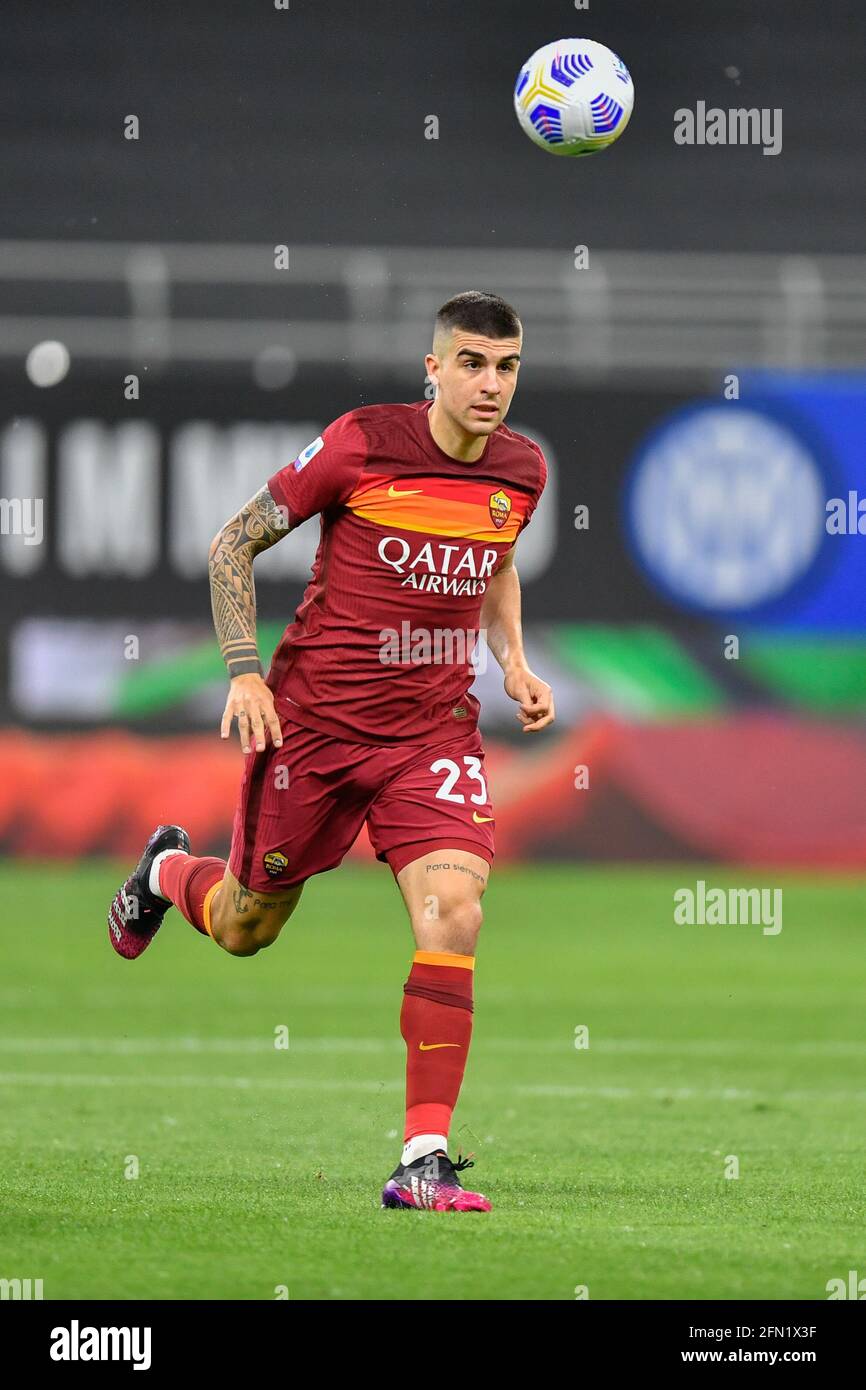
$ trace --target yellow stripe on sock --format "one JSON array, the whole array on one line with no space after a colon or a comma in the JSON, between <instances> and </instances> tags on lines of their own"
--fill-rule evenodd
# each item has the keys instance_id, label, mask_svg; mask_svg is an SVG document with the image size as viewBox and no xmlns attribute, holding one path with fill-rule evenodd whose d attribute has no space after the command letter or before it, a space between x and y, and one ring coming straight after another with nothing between
<instances>
[{"instance_id":1,"label":"yellow stripe on sock","mask_svg":"<svg viewBox=\"0 0 866 1390\"><path fill-rule=\"evenodd\" d=\"M441 965L474 970L475 964L475 956L444 952L416 950L413 959L413 963L433 965Z\"/></svg>"},{"instance_id":2,"label":"yellow stripe on sock","mask_svg":"<svg viewBox=\"0 0 866 1390\"><path fill-rule=\"evenodd\" d=\"M222 880L211 886L204 899L202 912L204 925L208 935L214 940L211 924L211 907L213 898L222 886Z\"/></svg>"}]
</instances>

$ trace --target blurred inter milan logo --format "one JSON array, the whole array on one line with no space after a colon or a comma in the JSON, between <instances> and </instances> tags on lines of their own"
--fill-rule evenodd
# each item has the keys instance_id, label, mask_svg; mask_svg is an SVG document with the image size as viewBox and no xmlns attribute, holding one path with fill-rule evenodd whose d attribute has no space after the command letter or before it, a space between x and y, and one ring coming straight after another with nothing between
<instances>
[{"instance_id":1,"label":"blurred inter milan logo","mask_svg":"<svg viewBox=\"0 0 866 1390\"><path fill-rule=\"evenodd\" d=\"M705 405L679 415L653 434L636 461L626 491L626 523L635 555L651 580L677 603L710 612L748 611L782 598L813 568L824 536L825 473L808 444L786 424L759 410L729 405Z\"/></svg>"}]
</instances>

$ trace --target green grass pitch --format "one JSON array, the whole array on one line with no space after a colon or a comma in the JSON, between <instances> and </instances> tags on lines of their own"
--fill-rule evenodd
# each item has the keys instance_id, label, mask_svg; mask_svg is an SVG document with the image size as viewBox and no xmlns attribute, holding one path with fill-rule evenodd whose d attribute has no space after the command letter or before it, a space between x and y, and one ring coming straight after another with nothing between
<instances>
[{"instance_id":1,"label":"green grass pitch","mask_svg":"<svg viewBox=\"0 0 866 1390\"><path fill-rule=\"evenodd\" d=\"M378 1196L401 1148L404 1063L398 1018L413 943L396 888L386 868L345 868L313 880L277 944L249 959L229 958L172 912L154 944L138 962L122 962L109 948L104 915L122 873L112 864L61 867L0 865L4 923L0 940L0 1276L43 1279L45 1299L273 1299L282 1285L292 1299L570 1299L585 1285L590 1299L824 1299L828 1279L866 1270L863 1187L866 1026L862 1004L863 886L853 878L706 869L538 866L497 870L487 896L477 965L474 1044L451 1138L478 1161L466 1174L495 1204L491 1215L382 1211ZM714 885L783 887L785 925L776 937L755 926L676 926L672 892L701 878ZM575 1028L589 1028L589 1049L575 1048ZM281 1026L289 1028L289 1050L273 1046Z\"/></svg>"}]
</instances>

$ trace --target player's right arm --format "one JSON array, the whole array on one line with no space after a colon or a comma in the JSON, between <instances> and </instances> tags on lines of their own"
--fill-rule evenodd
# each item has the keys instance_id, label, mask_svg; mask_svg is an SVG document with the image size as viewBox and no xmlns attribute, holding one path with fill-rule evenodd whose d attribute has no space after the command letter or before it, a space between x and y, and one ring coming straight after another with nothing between
<instances>
[{"instance_id":1,"label":"player's right arm","mask_svg":"<svg viewBox=\"0 0 866 1390\"><path fill-rule=\"evenodd\" d=\"M349 412L335 420L291 462L274 474L267 483L221 530L210 545L209 574L214 622L220 648L231 681L221 725L221 737L228 738L233 718L237 718L242 751L249 752L251 731L257 752L264 750L266 730L270 731L275 746L282 746L281 730L271 690L264 680L256 642L256 612L253 564L256 555L269 548L309 517L343 503L354 489L366 459L366 439L355 418L358 412Z\"/></svg>"},{"instance_id":2,"label":"player's right arm","mask_svg":"<svg viewBox=\"0 0 866 1390\"><path fill-rule=\"evenodd\" d=\"M288 530L286 509L276 503L268 487L264 487L226 523L212 541L209 552L209 580L214 623L220 650L230 678L230 688L221 724L221 737L228 738L233 718L238 719L238 729L243 753L249 752L251 732L258 752L265 748L265 729L269 729L275 746L282 746L282 734L271 691L264 681L256 641L256 610L253 564L255 556L275 544Z\"/></svg>"}]
</instances>

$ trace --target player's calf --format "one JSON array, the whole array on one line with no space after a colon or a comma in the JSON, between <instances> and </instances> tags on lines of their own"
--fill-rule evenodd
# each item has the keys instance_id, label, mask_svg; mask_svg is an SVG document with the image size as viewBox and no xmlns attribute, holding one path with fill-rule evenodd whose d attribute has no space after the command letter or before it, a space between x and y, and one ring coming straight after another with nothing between
<instances>
[{"instance_id":1,"label":"player's calf","mask_svg":"<svg viewBox=\"0 0 866 1390\"><path fill-rule=\"evenodd\" d=\"M184 828L177 826L158 826L149 839L137 867L113 897L108 913L109 939L116 952L127 959L135 959L150 944L171 905L176 906L191 925L203 935L208 935L232 955L251 955L274 941L301 897L302 885L271 894L247 889L234 876L222 860L213 856L195 857L190 854L190 840Z\"/></svg>"},{"instance_id":2,"label":"player's calf","mask_svg":"<svg viewBox=\"0 0 866 1390\"><path fill-rule=\"evenodd\" d=\"M402 1159L383 1192L383 1206L421 1206L436 1210L490 1210L490 1203L484 1196L463 1192L456 1174L466 1163L451 1164L447 1154L449 1129L462 1082L472 1034L473 977L477 939L482 920L481 900L490 869L486 859L465 849L447 848L432 850L401 867L396 876L413 926L417 947L404 991L400 1030L407 1046L406 1116ZM430 1173L431 1158L443 1172Z\"/></svg>"}]
</instances>

